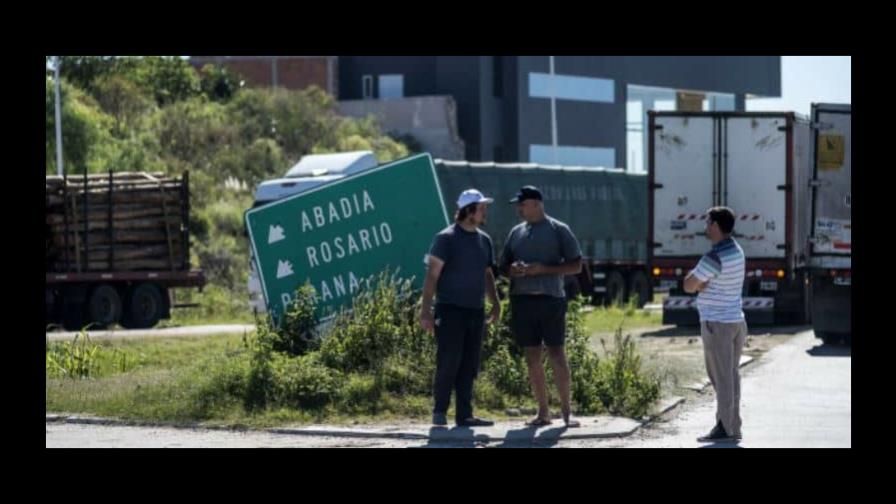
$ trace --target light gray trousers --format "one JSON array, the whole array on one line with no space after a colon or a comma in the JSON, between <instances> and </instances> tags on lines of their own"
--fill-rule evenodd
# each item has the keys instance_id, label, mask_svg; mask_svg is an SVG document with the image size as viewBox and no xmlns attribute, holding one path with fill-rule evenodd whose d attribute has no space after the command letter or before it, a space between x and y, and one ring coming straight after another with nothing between
<instances>
[{"instance_id":1,"label":"light gray trousers","mask_svg":"<svg viewBox=\"0 0 896 504\"><path fill-rule=\"evenodd\" d=\"M740 399L740 381L739 364L747 333L747 326L745 322L731 323L713 322L703 321L701 325L701 334L703 342L705 362L708 374L715 391L717 403L716 419L721 422L728 435L741 436Z\"/></svg>"}]
</instances>

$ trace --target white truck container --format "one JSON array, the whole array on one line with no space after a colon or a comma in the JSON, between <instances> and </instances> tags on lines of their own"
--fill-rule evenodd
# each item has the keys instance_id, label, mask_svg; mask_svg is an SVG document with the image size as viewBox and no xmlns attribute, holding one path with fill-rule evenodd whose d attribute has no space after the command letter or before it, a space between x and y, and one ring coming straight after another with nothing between
<instances>
[{"instance_id":1,"label":"white truck container","mask_svg":"<svg viewBox=\"0 0 896 504\"><path fill-rule=\"evenodd\" d=\"M812 233L810 241L810 259L813 327L816 335L826 343L833 343L843 339L851 341L851 105L819 103L812 106L813 137L814 145L811 212Z\"/></svg>"},{"instance_id":2,"label":"white truck container","mask_svg":"<svg viewBox=\"0 0 896 504\"><path fill-rule=\"evenodd\" d=\"M748 323L805 323L810 316L807 274L808 236L810 232L810 218L808 212L811 171L811 129L807 119L790 112L649 112L649 165L649 262L654 281L660 289L670 289L663 308L664 323L697 324L696 297L683 292L683 279L712 244L705 237L706 210L714 206L728 206L736 213L736 221L733 235L743 249L746 257L746 276L744 286L744 310Z\"/></svg>"}]
</instances>

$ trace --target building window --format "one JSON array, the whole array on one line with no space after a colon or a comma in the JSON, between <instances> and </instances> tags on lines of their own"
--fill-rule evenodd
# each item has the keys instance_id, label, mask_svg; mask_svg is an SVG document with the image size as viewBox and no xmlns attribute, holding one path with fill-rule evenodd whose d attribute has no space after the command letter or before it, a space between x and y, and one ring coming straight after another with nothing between
<instances>
[{"instance_id":1,"label":"building window","mask_svg":"<svg viewBox=\"0 0 896 504\"><path fill-rule=\"evenodd\" d=\"M704 110L725 111L733 111L736 109L735 94L719 93L708 93L707 97L704 101Z\"/></svg>"},{"instance_id":2,"label":"building window","mask_svg":"<svg viewBox=\"0 0 896 504\"><path fill-rule=\"evenodd\" d=\"M503 57L499 56L492 56L493 68L493 96L500 99L503 95Z\"/></svg>"},{"instance_id":3,"label":"building window","mask_svg":"<svg viewBox=\"0 0 896 504\"><path fill-rule=\"evenodd\" d=\"M373 99L373 77L370 75L364 75L362 78L362 95L363 99Z\"/></svg>"},{"instance_id":4,"label":"building window","mask_svg":"<svg viewBox=\"0 0 896 504\"><path fill-rule=\"evenodd\" d=\"M392 75L379 75L379 99L400 98L404 96L403 91L403 75L397 74Z\"/></svg>"},{"instance_id":5,"label":"building window","mask_svg":"<svg viewBox=\"0 0 896 504\"><path fill-rule=\"evenodd\" d=\"M532 144L529 148L529 162L538 164L612 168L616 168L615 153L615 148L597 147L569 146L560 145L556 146Z\"/></svg>"},{"instance_id":6,"label":"building window","mask_svg":"<svg viewBox=\"0 0 896 504\"><path fill-rule=\"evenodd\" d=\"M529 96L535 98L551 98L602 103L614 103L615 99L614 86L614 81L610 79L555 74L539 73L529 73Z\"/></svg>"},{"instance_id":7,"label":"building window","mask_svg":"<svg viewBox=\"0 0 896 504\"><path fill-rule=\"evenodd\" d=\"M493 149L493 161L496 162L502 162L503 160L503 150L501 146L494 146Z\"/></svg>"}]
</instances>

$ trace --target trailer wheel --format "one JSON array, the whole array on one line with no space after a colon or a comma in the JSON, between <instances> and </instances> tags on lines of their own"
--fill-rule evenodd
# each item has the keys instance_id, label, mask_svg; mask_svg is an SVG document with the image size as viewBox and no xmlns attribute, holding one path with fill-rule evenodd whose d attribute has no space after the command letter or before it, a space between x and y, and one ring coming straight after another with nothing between
<instances>
[{"instance_id":1,"label":"trailer wheel","mask_svg":"<svg viewBox=\"0 0 896 504\"><path fill-rule=\"evenodd\" d=\"M142 283L137 285L131 290L126 303L126 312L121 324L127 328L148 328L152 327L162 318L164 311L164 301L161 293L159 289L156 285L149 283Z\"/></svg>"},{"instance_id":2,"label":"trailer wheel","mask_svg":"<svg viewBox=\"0 0 896 504\"><path fill-rule=\"evenodd\" d=\"M89 320L94 323L96 328L105 328L120 321L122 313L122 302L118 292L114 287L108 284L102 284L94 288L90 296L87 305Z\"/></svg>"},{"instance_id":3,"label":"trailer wheel","mask_svg":"<svg viewBox=\"0 0 896 504\"><path fill-rule=\"evenodd\" d=\"M629 295L637 295L638 308L642 308L649 301L649 286L647 277L644 272L639 270L632 273L629 278L628 291Z\"/></svg>"},{"instance_id":4,"label":"trailer wheel","mask_svg":"<svg viewBox=\"0 0 896 504\"><path fill-rule=\"evenodd\" d=\"M625 301L626 290L624 277L617 271L610 271L606 277L606 299L609 304L613 304L622 305Z\"/></svg>"}]
</instances>

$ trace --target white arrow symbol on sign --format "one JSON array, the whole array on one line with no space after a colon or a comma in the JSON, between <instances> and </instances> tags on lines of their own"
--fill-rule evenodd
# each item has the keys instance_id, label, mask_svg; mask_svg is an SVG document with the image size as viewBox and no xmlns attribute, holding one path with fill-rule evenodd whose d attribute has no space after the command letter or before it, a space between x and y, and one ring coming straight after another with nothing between
<instances>
[{"instance_id":1,"label":"white arrow symbol on sign","mask_svg":"<svg viewBox=\"0 0 896 504\"><path fill-rule=\"evenodd\" d=\"M277 279L283 278L289 276L293 274L292 264L288 261L279 260L278 263L277 275Z\"/></svg>"},{"instance_id":2,"label":"white arrow symbol on sign","mask_svg":"<svg viewBox=\"0 0 896 504\"><path fill-rule=\"evenodd\" d=\"M269 230L268 245L285 239L285 235L283 229L280 225L270 225Z\"/></svg>"}]
</instances>

